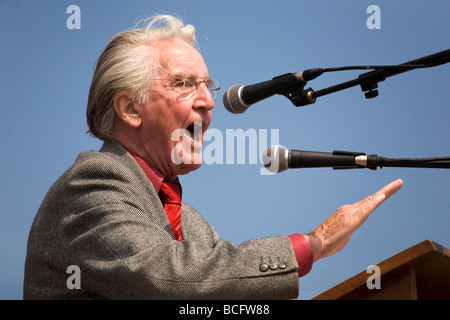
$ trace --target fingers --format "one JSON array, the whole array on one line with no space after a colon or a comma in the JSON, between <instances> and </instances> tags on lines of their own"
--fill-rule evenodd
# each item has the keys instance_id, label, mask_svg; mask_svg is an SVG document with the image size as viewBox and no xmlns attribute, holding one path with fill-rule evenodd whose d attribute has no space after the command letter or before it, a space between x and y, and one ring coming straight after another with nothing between
<instances>
[{"instance_id":1,"label":"fingers","mask_svg":"<svg viewBox=\"0 0 450 320\"><path fill-rule=\"evenodd\" d=\"M354 211L359 220L356 225L357 229L368 217L371 213L375 210L387 199L395 193L402 187L403 183L404 182L400 179L392 182L378 191L374 194L359 201L353 205Z\"/></svg>"},{"instance_id":2,"label":"fingers","mask_svg":"<svg viewBox=\"0 0 450 320\"><path fill-rule=\"evenodd\" d=\"M356 204L370 203L377 207L383 202L395 193L402 187L403 183L404 182L400 179L397 180L392 182L381 189L372 195L357 202Z\"/></svg>"},{"instance_id":3,"label":"fingers","mask_svg":"<svg viewBox=\"0 0 450 320\"><path fill-rule=\"evenodd\" d=\"M403 185L403 180L399 179L386 186L385 188L388 188L389 186L389 190L387 190L386 194L386 198L388 198L399 190ZM382 191L384 189L383 187Z\"/></svg>"},{"instance_id":4,"label":"fingers","mask_svg":"<svg viewBox=\"0 0 450 320\"><path fill-rule=\"evenodd\" d=\"M380 202L380 204L394 194L402 187L403 183L404 182L400 179L397 180L392 182L386 186L381 189L373 195L374 199L375 199Z\"/></svg>"}]
</instances>

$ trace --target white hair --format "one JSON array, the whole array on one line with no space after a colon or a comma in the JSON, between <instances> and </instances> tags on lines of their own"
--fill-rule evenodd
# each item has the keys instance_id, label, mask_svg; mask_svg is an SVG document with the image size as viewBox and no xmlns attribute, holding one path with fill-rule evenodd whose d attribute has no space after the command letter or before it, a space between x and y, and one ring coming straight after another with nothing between
<instances>
[{"instance_id":1,"label":"white hair","mask_svg":"<svg viewBox=\"0 0 450 320\"><path fill-rule=\"evenodd\" d=\"M102 140L112 137L112 130L116 115L113 104L115 96L121 92L129 92L138 103L146 103L148 99L149 89L152 83L152 79L156 78L161 67L152 45L157 41L179 39L183 40L196 48L195 28L191 25L184 25L181 20L169 15L158 15L141 21L131 30L121 32L114 36L99 57L90 87L86 115L90 134Z\"/></svg>"}]
</instances>

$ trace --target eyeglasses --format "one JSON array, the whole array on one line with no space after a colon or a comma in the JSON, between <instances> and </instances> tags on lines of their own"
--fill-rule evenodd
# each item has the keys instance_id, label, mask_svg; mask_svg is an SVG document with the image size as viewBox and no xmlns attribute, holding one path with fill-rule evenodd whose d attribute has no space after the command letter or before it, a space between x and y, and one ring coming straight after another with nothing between
<instances>
[{"instance_id":1,"label":"eyeglasses","mask_svg":"<svg viewBox=\"0 0 450 320\"><path fill-rule=\"evenodd\" d=\"M217 93L220 89L219 83L211 78L200 79L195 76L191 75L178 75L171 78L161 79L153 79L151 80L169 81L169 88L174 91L178 93L181 99L187 99L193 96L198 90L201 83L205 83L214 100L217 96Z\"/></svg>"}]
</instances>

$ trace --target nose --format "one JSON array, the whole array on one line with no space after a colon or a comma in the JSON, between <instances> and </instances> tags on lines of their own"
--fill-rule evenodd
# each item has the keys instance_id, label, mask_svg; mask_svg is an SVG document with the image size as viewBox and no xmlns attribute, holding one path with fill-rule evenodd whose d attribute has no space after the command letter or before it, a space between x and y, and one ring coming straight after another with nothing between
<instances>
[{"instance_id":1,"label":"nose","mask_svg":"<svg viewBox=\"0 0 450 320\"><path fill-rule=\"evenodd\" d=\"M213 97L207 86L204 82L200 83L200 84L196 93L193 107L196 108L203 108L207 111L211 110L214 108L215 104Z\"/></svg>"}]
</instances>

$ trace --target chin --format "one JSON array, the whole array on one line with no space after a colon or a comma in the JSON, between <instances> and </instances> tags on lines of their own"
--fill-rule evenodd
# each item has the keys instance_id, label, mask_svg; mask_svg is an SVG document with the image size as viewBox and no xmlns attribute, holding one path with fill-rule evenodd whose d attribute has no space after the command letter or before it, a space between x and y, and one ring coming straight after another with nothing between
<instances>
[{"instance_id":1,"label":"chin","mask_svg":"<svg viewBox=\"0 0 450 320\"><path fill-rule=\"evenodd\" d=\"M176 165L175 171L177 175L185 175L200 168L201 167L201 163L199 164L187 164L183 163L183 164Z\"/></svg>"},{"instance_id":2,"label":"chin","mask_svg":"<svg viewBox=\"0 0 450 320\"><path fill-rule=\"evenodd\" d=\"M202 153L183 149L182 145L178 144L172 151L172 155L171 156L174 167L174 171L178 174L186 174L190 172L198 169L202 164Z\"/></svg>"}]
</instances>

